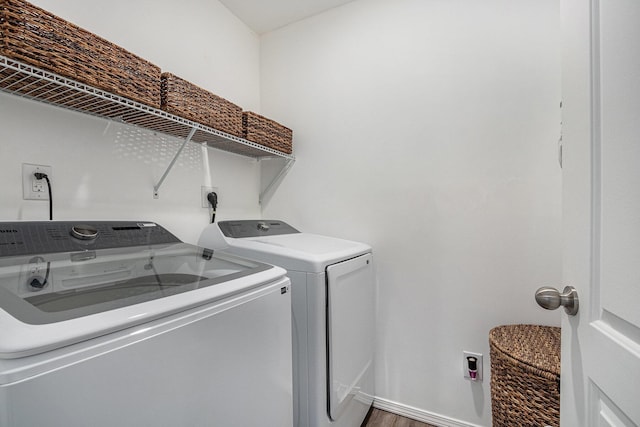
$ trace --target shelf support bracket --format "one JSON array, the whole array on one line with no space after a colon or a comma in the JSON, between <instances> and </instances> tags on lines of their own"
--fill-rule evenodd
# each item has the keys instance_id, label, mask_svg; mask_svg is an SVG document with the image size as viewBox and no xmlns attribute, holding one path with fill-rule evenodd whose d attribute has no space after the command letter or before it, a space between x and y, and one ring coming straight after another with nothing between
<instances>
[{"instance_id":1,"label":"shelf support bracket","mask_svg":"<svg viewBox=\"0 0 640 427\"><path fill-rule=\"evenodd\" d=\"M153 198L158 200L159 196L159 190L162 184L168 175L187 143L191 140L197 129L196 127L192 127L188 135L177 152L158 182L153 188Z\"/></svg>"},{"instance_id":2,"label":"shelf support bracket","mask_svg":"<svg viewBox=\"0 0 640 427\"><path fill-rule=\"evenodd\" d=\"M279 172L270 182L265 188L259 195L259 203L262 204L266 195L269 193L274 186L289 170L293 165L295 163L295 159L289 158L283 166Z\"/></svg>"}]
</instances>

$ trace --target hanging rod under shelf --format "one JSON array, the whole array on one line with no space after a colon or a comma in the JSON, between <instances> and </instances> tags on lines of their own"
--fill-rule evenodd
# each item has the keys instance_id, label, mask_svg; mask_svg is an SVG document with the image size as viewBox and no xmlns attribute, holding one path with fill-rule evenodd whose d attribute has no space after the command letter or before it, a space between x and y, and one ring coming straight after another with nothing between
<instances>
[{"instance_id":1,"label":"hanging rod under shelf","mask_svg":"<svg viewBox=\"0 0 640 427\"><path fill-rule=\"evenodd\" d=\"M275 150L180 117L166 112L95 88L4 56L0 56L0 91L95 116L134 125L183 139L193 132L191 141L205 144L209 147L255 158L278 157L294 160L294 156Z\"/></svg>"}]
</instances>

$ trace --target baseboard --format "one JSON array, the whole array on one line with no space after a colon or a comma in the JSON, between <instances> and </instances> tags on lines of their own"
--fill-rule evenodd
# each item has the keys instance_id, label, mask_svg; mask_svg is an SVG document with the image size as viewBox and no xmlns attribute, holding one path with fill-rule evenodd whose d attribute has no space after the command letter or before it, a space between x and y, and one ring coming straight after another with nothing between
<instances>
[{"instance_id":1,"label":"baseboard","mask_svg":"<svg viewBox=\"0 0 640 427\"><path fill-rule=\"evenodd\" d=\"M374 400L373 406L376 408L419 421L434 425L440 427L483 427L479 425L465 422L433 413L385 399L376 397Z\"/></svg>"}]
</instances>

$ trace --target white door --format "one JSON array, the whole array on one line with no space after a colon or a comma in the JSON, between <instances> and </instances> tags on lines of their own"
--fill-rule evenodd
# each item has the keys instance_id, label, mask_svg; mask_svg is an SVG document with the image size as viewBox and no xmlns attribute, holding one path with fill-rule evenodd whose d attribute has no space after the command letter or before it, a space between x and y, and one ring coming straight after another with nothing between
<instances>
[{"instance_id":1,"label":"white door","mask_svg":"<svg viewBox=\"0 0 640 427\"><path fill-rule=\"evenodd\" d=\"M580 297L580 310L577 316L562 316L561 423L562 427L609 426L640 426L640 0L562 0L563 38L563 158L564 284L575 286Z\"/></svg>"}]
</instances>

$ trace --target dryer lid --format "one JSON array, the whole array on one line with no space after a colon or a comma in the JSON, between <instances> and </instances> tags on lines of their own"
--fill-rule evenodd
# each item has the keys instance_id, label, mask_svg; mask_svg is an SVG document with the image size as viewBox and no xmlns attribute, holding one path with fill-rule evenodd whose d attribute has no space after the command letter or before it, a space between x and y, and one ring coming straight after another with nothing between
<instances>
[{"instance_id":1,"label":"dryer lid","mask_svg":"<svg viewBox=\"0 0 640 427\"><path fill-rule=\"evenodd\" d=\"M371 252L371 247L363 243L315 234L296 232L271 235L264 233L257 232L258 236L234 237L225 236L224 223L219 224L210 224L203 232L199 241L199 245L216 249L222 249L231 253L276 265L292 271L315 272L323 272L328 265ZM265 221L285 224L282 228L291 227L281 221ZM255 227L251 225L246 229L254 229Z\"/></svg>"}]
</instances>

